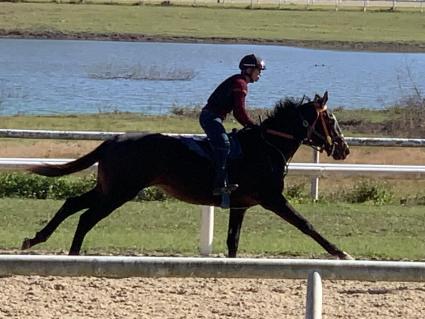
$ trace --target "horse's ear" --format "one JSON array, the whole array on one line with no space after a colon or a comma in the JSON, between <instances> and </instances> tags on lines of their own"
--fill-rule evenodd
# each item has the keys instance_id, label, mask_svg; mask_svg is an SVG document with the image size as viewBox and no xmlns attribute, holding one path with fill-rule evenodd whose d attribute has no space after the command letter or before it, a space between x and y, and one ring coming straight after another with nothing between
<instances>
[{"instance_id":1,"label":"horse's ear","mask_svg":"<svg viewBox=\"0 0 425 319\"><path fill-rule=\"evenodd\" d=\"M326 104L328 100L328 91L325 91L325 92L322 99L322 105L326 105Z\"/></svg>"},{"instance_id":2,"label":"horse's ear","mask_svg":"<svg viewBox=\"0 0 425 319\"><path fill-rule=\"evenodd\" d=\"M324 97L320 97L317 93L315 96L314 100L316 109L318 112L322 112L327 110L327 103L326 105L328 98L328 92L326 91L323 96Z\"/></svg>"}]
</instances>

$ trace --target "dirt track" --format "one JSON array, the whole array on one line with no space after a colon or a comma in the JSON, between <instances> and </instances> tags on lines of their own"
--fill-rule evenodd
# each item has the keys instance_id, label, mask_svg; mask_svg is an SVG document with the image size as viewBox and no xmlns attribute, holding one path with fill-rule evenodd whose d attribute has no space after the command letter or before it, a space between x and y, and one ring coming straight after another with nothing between
<instances>
[{"instance_id":1,"label":"dirt track","mask_svg":"<svg viewBox=\"0 0 425 319\"><path fill-rule=\"evenodd\" d=\"M204 279L176 279L165 278L155 279L135 278L123 279L43 277L33 276L29 277L15 276L0 279L0 318L164 318L242 318L246 319L273 318L304 318L305 308L306 281L288 280ZM404 283L334 282L324 281L323 318L402 318L425 318L425 284Z\"/></svg>"}]
</instances>

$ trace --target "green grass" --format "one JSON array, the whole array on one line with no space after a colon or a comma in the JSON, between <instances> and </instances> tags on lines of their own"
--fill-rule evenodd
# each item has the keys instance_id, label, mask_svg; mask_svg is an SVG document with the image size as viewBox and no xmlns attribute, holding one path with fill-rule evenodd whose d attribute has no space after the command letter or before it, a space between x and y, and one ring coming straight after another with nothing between
<instances>
[{"instance_id":1,"label":"green grass","mask_svg":"<svg viewBox=\"0 0 425 319\"><path fill-rule=\"evenodd\" d=\"M153 116L134 113L118 113L102 113L92 114L39 116L31 115L1 116L3 129L31 129L54 130L85 130L108 131L120 131L129 132L133 131L190 133L202 133L197 116L192 114L188 115L173 115ZM394 109L384 110L360 109L351 110L347 109L336 109L335 114L340 122L353 120L369 123L383 123L397 119L401 116ZM240 125L231 116L224 124L228 130L235 127L240 129ZM260 109L252 110L248 109L253 118L258 118L258 114L262 114L262 119L267 118L264 114L269 109ZM349 136L351 132L344 131L345 135ZM406 109L405 113L410 111Z\"/></svg>"},{"instance_id":2,"label":"green grass","mask_svg":"<svg viewBox=\"0 0 425 319\"><path fill-rule=\"evenodd\" d=\"M68 115L50 116L2 116L2 128L16 128L56 130L88 130L129 132L132 131L144 132L142 131L157 132L174 132L189 133L202 132L197 119L177 116L147 116L135 113L101 113L97 114L77 115L66 116Z\"/></svg>"},{"instance_id":3,"label":"green grass","mask_svg":"<svg viewBox=\"0 0 425 319\"><path fill-rule=\"evenodd\" d=\"M398 205L372 206L357 204L322 204L296 204L295 207L327 238L357 258L402 260L425 260L425 251L423 207L416 206L404 207ZM87 236L82 249L85 254L111 254L198 255L200 207L170 200L163 202L130 202L99 223ZM311 239L270 212L264 210L257 206L249 210L243 226L240 244L240 256L287 256L323 258L328 257L322 248ZM14 250L19 248L23 238L32 236L44 226L63 202L51 200L26 200L10 199L0 199L2 210L0 218L0 250ZM33 248L32 252L66 253L69 248L78 219L77 214L64 222L47 242ZM217 209L215 216L214 254L226 254L227 211Z\"/></svg>"},{"instance_id":4,"label":"green grass","mask_svg":"<svg viewBox=\"0 0 425 319\"><path fill-rule=\"evenodd\" d=\"M356 109L339 109L339 108L334 111L336 117L340 120L348 121L352 120L357 121L361 121L371 123L383 123L390 120L395 119L399 116L393 108L387 109L370 109L366 108Z\"/></svg>"},{"instance_id":5,"label":"green grass","mask_svg":"<svg viewBox=\"0 0 425 319\"><path fill-rule=\"evenodd\" d=\"M68 33L88 32L104 34L121 33L143 34L149 36L179 36L201 38L224 37L276 41L283 40L301 40L332 41L421 43L425 42L425 28L424 15L420 12L403 12L377 11L371 12L351 11L297 10L256 10L220 8L213 7L151 6L84 5L77 5L46 3L41 4L31 3L0 3L0 30L24 30L36 32L53 31Z\"/></svg>"},{"instance_id":6,"label":"green grass","mask_svg":"<svg viewBox=\"0 0 425 319\"><path fill-rule=\"evenodd\" d=\"M171 115L167 116L147 116L142 114L132 113L99 113L97 114L65 115L51 116L26 116L22 115L16 116L1 116L3 129L29 129L52 130L87 130L123 132L165 132L188 133L203 133L198 121L198 118L192 117ZM241 127L235 121L229 120L224 123L228 130L234 127Z\"/></svg>"}]
</instances>

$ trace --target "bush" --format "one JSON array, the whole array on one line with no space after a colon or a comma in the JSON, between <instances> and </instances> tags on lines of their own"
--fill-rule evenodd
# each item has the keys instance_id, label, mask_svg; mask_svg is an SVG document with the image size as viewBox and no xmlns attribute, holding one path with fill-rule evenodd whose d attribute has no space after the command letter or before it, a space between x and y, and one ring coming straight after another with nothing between
<instances>
[{"instance_id":1,"label":"bush","mask_svg":"<svg viewBox=\"0 0 425 319\"><path fill-rule=\"evenodd\" d=\"M288 199L295 200L301 200L307 197L307 196L304 191L305 185L303 184L294 184L296 185L291 185L286 187L284 191L285 191L285 195L286 195Z\"/></svg>"},{"instance_id":2,"label":"bush","mask_svg":"<svg viewBox=\"0 0 425 319\"><path fill-rule=\"evenodd\" d=\"M421 194L414 194L416 195L404 197L400 198L400 204L403 205L425 205L425 195Z\"/></svg>"},{"instance_id":3,"label":"bush","mask_svg":"<svg viewBox=\"0 0 425 319\"><path fill-rule=\"evenodd\" d=\"M352 203L361 203L370 201L377 205L380 205L388 203L392 200L393 194L384 183L380 183L367 181L362 181L355 185L351 191L344 194L345 200Z\"/></svg>"},{"instance_id":4,"label":"bush","mask_svg":"<svg viewBox=\"0 0 425 319\"><path fill-rule=\"evenodd\" d=\"M11 174L4 174L0 175L0 197L16 197L39 198L47 198L48 188L47 178L39 178L27 175L13 173Z\"/></svg>"},{"instance_id":5,"label":"bush","mask_svg":"<svg viewBox=\"0 0 425 319\"><path fill-rule=\"evenodd\" d=\"M82 194L92 189L95 185L96 181L94 176L87 176L89 177L75 178L65 178L49 179L50 184L49 187L49 191L48 198L55 199L63 199Z\"/></svg>"},{"instance_id":6,"label":"bush","mask_svg":"<svg viewBox=\"0 0 425 319\"><path fill-rule=\"evenodd\" d=\"M19 173L4 173L0 175L0 197L19 197L39 199L44 199L48 198L55 199L62 199L89 191L95 184L95 180L93 176L91 176L80 178L74 178L66 177L54 179L46 177L35 175Z\"/></svg>"},{"instance_id":7,"label":"bush","mask_svg":"<svg viewBox=\"0 0 425 319\"><path fill-rule=\"evenodd\" d=\"M167 199L170 197L158 188L154 187L150 187L145 189L144 189L136 196L135 200L138 201L162 201Z\"/></svg>"},{"instance_id":8,"label":"bush","mask_svg":"<svg viewBox=\"0 0 425 319\"><path fill-rule=\"evenodd\" d=\"M64 199L84 193L88 191L94 187L96 183L96 179L94 175L90 175L82 177L72 177L50 178L36 175L21 173L2 173L0 176L0 197L11 197L39 199ZM155 200L164 200L168 198L164 192L157 188L152 187L145 189L139 193L135 200L146 200L150 201Z\"/></svg>"}]
</instances>

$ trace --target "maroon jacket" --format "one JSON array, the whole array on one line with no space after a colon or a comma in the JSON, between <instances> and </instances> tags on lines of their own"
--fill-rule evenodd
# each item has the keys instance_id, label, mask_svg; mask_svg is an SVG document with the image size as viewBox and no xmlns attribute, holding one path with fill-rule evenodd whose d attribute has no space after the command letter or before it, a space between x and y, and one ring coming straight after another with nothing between
<instances>
[{"instance_id":1,"label":"maroon jacket","mask_svg":"<svg viewBox=\"0 0 425 319\"><path fill-rule=\"evenodd\" d=\"M229 113L233 111L233 115L240 124L244 126L255 124L249 117L245 109L245 99L248 90L247 86L247 82L244 76L239 73L228 78L219 85L211 95L208 100L207 105L203 108L218 115L223 121Z\"/></svg>"}]
</instances>

